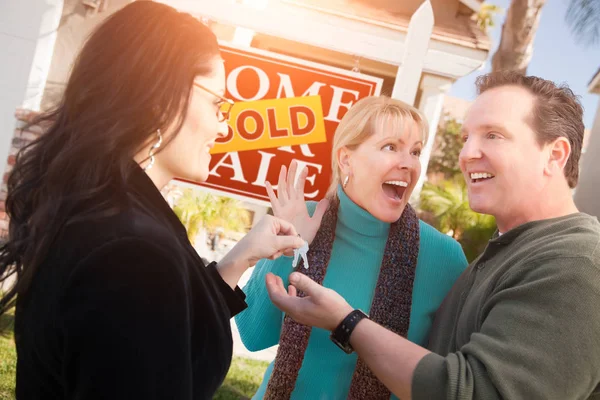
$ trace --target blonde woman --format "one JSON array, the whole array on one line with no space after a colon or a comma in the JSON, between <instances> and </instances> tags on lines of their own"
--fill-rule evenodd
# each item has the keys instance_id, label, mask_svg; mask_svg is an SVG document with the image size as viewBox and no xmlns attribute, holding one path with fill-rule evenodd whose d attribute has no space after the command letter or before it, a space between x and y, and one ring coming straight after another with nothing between
<instances>
[{"instance_id":1,"label":"blonde woman","mask_svg":"<svg viewBox=\"0 0 600 400\"><path fill-rule=\"evenodd\" d=\"M468 264L459 244L418 219L408 201L421 173L419 157L427 137L428 125L420 111L403 102L382 96L362 99L347 112L335 134L332 151L332 181L325 200L318 203L304 201L303 193L306 171L302 172L296 186L293 182L297 167L293 162L287 174L284 167L280 173L277 195L267 186L275 215L294 224L297 230L310 244L307 270L301 262L296 269L321 284L338 292L354 307L362 310L378 323L420 345L426 345L434 315L448 291ZM292 257L283 257L274 261L261 259L246 287L248 309L237 316L236 320L243 343L253 352L279 344L276 360L268 367L255 399L390 399L390 392L355 354L346 354L332 342L327 331L298 324L279 310L270 302L265 285L265 275L270 272L282 277L285 285L292 270Z\"/></svg>"}]
</instances>

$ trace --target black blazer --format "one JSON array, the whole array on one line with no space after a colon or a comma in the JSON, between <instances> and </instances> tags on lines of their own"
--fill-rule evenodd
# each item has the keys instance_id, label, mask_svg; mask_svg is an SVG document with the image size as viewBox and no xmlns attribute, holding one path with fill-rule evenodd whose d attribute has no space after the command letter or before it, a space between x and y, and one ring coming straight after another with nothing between
<instances>
[{"instance_id":1,"label":"black blazer","mask_svg":"<svg viewBox=\"0 0 600 400\"><path fill-rule=\"evenodd\" d=\"M238 288L234 291L222 280L213 263L205 266L187 238L185 229L147 175L136 164L125 197L125 206L118 215L70 225L53 245L50 253L38 270L27 297L18 300L15 318L15 338L17 346L17 400L74 399L210 399L221 384L230 365L232 354L231 317L246 307L243 292Z\"/></svg>"}]
</instances>

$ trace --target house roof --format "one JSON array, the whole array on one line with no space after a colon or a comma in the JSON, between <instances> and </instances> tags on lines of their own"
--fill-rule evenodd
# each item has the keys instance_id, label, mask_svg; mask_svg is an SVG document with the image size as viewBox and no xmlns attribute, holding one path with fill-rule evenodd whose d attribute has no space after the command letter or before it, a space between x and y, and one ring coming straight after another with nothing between
<instances>
[{"instance_id":1,"label":"house roof","mask_svg":"<svg viewBox=\"0 0 600 400\"><path fill-rule=\"evenodd\" d=\"M343 0L328 0L324 2L320 0L285 0L286 2L319 10L325 12L330 12L350 18L358 18L384 24L388 26L392 26L400 30L407 31L411 16L396 12L390 12L380 8L370 6L361 1ZM469 15L458 13L452 17L447 15L442 19L436 19L432 39L435 39L468 47L490 51L491 43L488 36ZM471 10L476 4L481 4L482 0L460 0L460 3L467 5Z\"/></svg>"},{"instance_id":2,"label":"house roof","mask_svg":"<svg viewBox=\"0 0 600 400\"><path fill-rule=\"evenodd\" d=\"M588 90L591 94L592 93L600 94L600 67L590 81L588 86Z\"/></svg>"}]
</instances>

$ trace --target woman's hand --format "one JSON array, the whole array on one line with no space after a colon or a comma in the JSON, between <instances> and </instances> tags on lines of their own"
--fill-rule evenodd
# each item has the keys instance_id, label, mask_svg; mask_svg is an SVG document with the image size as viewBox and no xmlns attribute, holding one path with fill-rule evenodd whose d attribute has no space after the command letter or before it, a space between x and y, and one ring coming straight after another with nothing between
<instances>
[{"instance_id":1,"label":"woman's hand","mask_svg":"<svg viewBox=\"0 0 600 400\"><path fill-rule=\"evenodd\" d=\"M247 248L248 260L250 267L263 258L271 259L275 259L284 254L291 255L294 249L301 247L304 243L291 223L276 217L265 215L259 222L238 244Z\"/></svg>"},{"instance_id":2,"label":"woman's hand","mask_svg":"<svg viewBox=\"0 0 600 400\"><path fill-rule=\"evenodd\" d=\"M264 258L273 259L277 258L283 254L291 254L293 250L299 248L304 244L304 240L299 237L293 225L287 221L268 215L262 218L251 230L248 234L241 239L225 256L219 263L217 268L223 279L233 288L235 288L242 274L259 260Z\"/></svg>"},{"instance_id":3,"label":"woman's hand","mask_svg":"<svg viewBox=\"0 0 600 400\"><path fill-rule=\"evenodd\" d=\"M319 228L323 216L329 204L328 200L324 199L319 202L312 217L309 216L304 197L304 188L308 172L306 168L302 169L298 181L294 186L294 180L297 169L297 163L294 159L291 164L286 179L286 167L282 166L277 187L277 196L269 182L266 183L266 187L271 203L274 215L279 218L292 223L302 238L310 244L314 238Z\"/></svg>"}]
</instances>

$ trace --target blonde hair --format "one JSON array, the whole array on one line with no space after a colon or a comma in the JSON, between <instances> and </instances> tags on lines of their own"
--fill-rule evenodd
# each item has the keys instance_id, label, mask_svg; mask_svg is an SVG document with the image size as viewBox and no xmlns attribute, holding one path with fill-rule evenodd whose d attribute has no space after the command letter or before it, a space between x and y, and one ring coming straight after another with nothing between
<instances>
[{"instance_id":1,"label":"blonde hair","mask_svg":"<svg viewBox=\"0 0 600 400\"><path fill-rule=\"evenodd\" d=\"M428 124L422 113L414 107L402 101L385 96L371 96L362 99L355 103L345 115L338 126L334 135L331 158L332 176L331 183L327 192L326 197L333 199L337 198L337 186L342 183L342 177L337 157L338 151L344 147L353 150L363 143L374 134L382 129L390 123L393 131L400 135L404 134L407 119L416 124L422 136L423 144L427 141L429 130Z\"/></svg>"}]
</instances>

